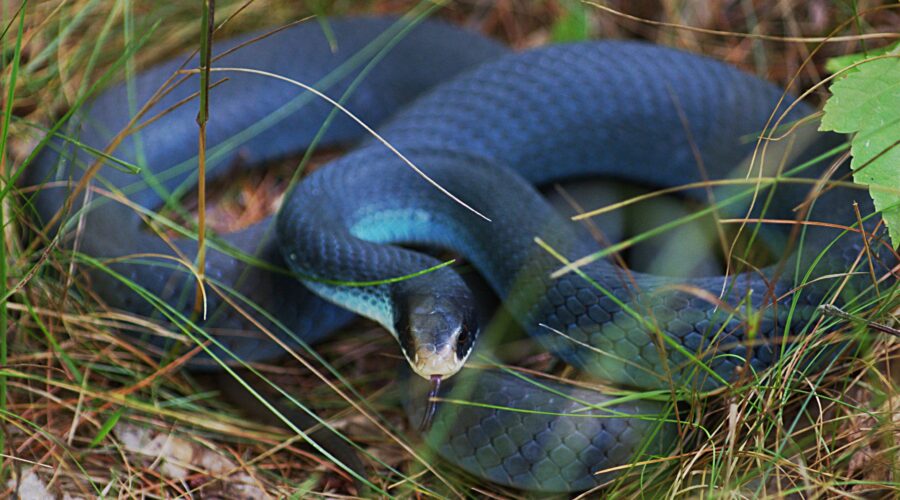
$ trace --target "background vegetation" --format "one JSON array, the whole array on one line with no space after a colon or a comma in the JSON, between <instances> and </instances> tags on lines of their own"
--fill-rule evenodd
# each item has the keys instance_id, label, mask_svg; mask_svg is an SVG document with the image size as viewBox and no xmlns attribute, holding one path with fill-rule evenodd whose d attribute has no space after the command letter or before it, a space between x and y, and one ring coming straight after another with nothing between
<instances>
[{"instance_id":1,"label":"background vegetation","mask_svg":"<svg viewBox=\"0 0 900 500\"><path fill-rule=\"evenodd\" d=\"M297 436L248 420L177 363L162 366L120 330L166 328L108 309L90 293L70 256L63 250L42 251L22 200L29 187L16 184L45 131L90 95L164 58L201 46L201 2L86 0L0 1L0 81L2 112L0 135L0 218L4 232L0 253L0 403L2 479L0 497L46 491L56 496L245 497L358 495L347 475L301 445ZM900 490L896 454L900 432L898 339L885 333L867 335L860 351L836 362L822 378L747 388L738 393L717 395L703 402L704 446L685 449L660 466L651 489L642 491L624 479L605 492L622 496L748 496L797 494L810 497L853 496L886 497ZM829 94L822 83L828 58L883 48L898 38L900 3L857 0L671 0L578 2L574 0L448 0L436 15L504 41L515 48L589 38L639 38L713 56L801 93L812 88L812 100L822 104ZM395 433L376 426L334 390L295 362L258 367L290 392L301 395L396 473L369 459L374 484L396 496L518 496L437 465L440 476L424 471L422 461L436 461L410 452L417 443L414 431L399 439L409 429L395 402L396 345L387 333L360 320L343 335L317 350L344 375ZM216 6L217 38L292 22L310 15L406 12L419 3L405 0L263 1L217 1ZM274 208L261 200L277 199L281 176L274 174L236 181L212 211L212 226L226 231L260 218ZM548 356L534 352L524 363L544 368ZM871 308L889 311L896 305L884 302Z\"/></svg>"}]
</instances>

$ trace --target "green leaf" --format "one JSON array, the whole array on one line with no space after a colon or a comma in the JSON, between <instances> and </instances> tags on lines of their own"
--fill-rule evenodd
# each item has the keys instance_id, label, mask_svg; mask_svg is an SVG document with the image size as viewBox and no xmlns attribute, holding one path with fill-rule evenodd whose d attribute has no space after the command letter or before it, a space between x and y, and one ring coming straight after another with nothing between
<instances>
[{"instance_id":1,"label":"green leaf","mask_svg":"<svg viewBox=\"0 0 900 500\"><path fill-rule=\"evenodd\" d=\"M314 473L307 479L300 484L291 494L289 498L292 500L306 498L310 496L314 496L313 493L316 486L321 478L321 474Z\"/></svg>"},{"instance_id":2,"label":"green leaf","mask_svg":"<svg viewBox=\"0 0 900 500\"><path fill-rule=\"evenodd\" d=\"M820 130L854 134L851 142L852 168L855 182L868 185L876 208L881 211L894 247L900 245L900 57L884 57L863 62L855 71L830 85L832 96L826 104Z\"/></svg>"},{"instance_id":3,"label":"green leaf","mask_svg":"<svg viewBox=\"0 0 900 500\"><path fill-rule=\"evenodd\" d=\"M123 409L120 408L111 415L109 417L103 424L99 430L98 434L94 437L89 445L90 448L97 446L110 432L115 426L117 424L123 413Z\"/></svg>"},{"instance_id":4,"label":"green leaf","mask_svg":"<svg viewBox=\"0 0 900 500\"><path fill-rule=\"evenodd\" d=\"M884 47L859 53L851 54L830 58L826 61L825 68L829 73L834 74L839 72L852 65L860 62L868 58L874 57L886 54L900 47L900 41L894 43ZM857 71L857 68L849 69L847 74Z\"/></svg>"},{"instance_id":5,"label":"green leaf","mask_svg":"<svg viewBox=\"0 0 900 500\"><path fill-rule=\"evenodd\" d=\"M552 40L555 42L569 42L586 40L589 36L587 11L581 2L568 1L563 3L563 11L553 24L551 30Z\"/></svg>"}]
</instances>

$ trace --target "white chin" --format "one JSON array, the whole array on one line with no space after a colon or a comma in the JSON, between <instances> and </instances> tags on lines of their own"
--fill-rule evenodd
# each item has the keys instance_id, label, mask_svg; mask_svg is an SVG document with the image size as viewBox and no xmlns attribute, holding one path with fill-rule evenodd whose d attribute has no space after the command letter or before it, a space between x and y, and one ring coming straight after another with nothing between
<instances>
[{"instance_id":1,"label":"white chin","mask_svg":"<svg viewBox=\"0 0 900 500\"><path fill-rule=\"evenodd\" d=\"M455 355L444 357L431 355L427 357L416 356L416 359L408 360L410 365L417 374L429 381L434 376L439 376L444 379L448 378L454 375L463 367L465 360L458 360Z\"/></svg>"}]
</instances>

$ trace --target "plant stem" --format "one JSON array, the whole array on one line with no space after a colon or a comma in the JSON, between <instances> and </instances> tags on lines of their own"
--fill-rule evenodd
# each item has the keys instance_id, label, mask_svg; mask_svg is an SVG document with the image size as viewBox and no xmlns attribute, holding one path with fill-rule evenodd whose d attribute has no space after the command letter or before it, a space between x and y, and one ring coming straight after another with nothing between
<instances>
[{"instance_id":1,"label":"plant stem","mask_svg":"<svg viewBox=\"0 0 900 500\"><path fill-rule=\"evenodd\" d=\"M206 0L203 4L201 20L200 77L200 103L197 117L198 131L198 236L197 267L199 279L196 289L194 313L204 319L206 315L205 301L202 288L205 275L205 266L206 248L205 244L206 222L206 182L205 178L206 146L206 126L208 119L209 67L211 56L211 39L214 28L214 18L215 0Z\"/></svg>"},{"instance_id":2,"label":"plant stem","mask_svg":"<svg viewBox=\"0 0 900 500\"><path fill-rule=\"evenodd\" d=\"M22 3L19 15L19 22L15 48L7 87L8 91L5 102L2 127L0 134L0 184L5 179L7 146L17 79L24 33L24 23L27 0ZM7 347L9 325L7 307L7 261L6 232L4 228L0 242L0 297L4 297L0 303L0 366L6 367L8 351ZM0 413L5 414L7 405L7 390L6 377L0 374ZM0 198L0 227L5 228L5 196ZM5 453L5 421L0 426L0 453ZM0 479L6 479L6 468L0 465Z\"/></svg>"}]
</instances>

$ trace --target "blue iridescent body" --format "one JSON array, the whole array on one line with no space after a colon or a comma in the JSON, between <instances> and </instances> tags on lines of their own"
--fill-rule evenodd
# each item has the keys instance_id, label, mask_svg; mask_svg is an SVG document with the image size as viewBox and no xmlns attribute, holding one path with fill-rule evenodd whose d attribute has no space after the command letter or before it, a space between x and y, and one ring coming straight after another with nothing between
<instances>
[{"instance_id":1,"label":"blue iridescent body","mask_svg":"<svg viewBox=\"0 0 900 500\"><path fill-rule=\"evenodd\" d=\"M490 219L482 219L428 184L396 155L340 113L322 136L321 145L362 142L348 154L309 175L287 197L276 219L220 238L220 243L297 274L271 272L213 248L208 257L208 277L245 295L306 342L319 342L357 312L380 322L397 336L411 364L425 343L435 353L447 345L463 362L474 340L469 289L451 267L406 280L364 287L338 285L333 281L368 282L415 273L440 263L433 257L397 245L406 244L452 249L478 268L527 332L566 362L613 383L645 389L709 389L770 366L808 330L817 305L830 298L840 280L814 278L847 271L861 248L861 238L842 237L807 277L794 278L793 267L806 268L840 233L812 227L780 276L769 270L685 279L630 273L603 259L553 279L562 262L536 242L536 238L570 261L600 250L592 237L551 208L533 186L587 176L607 176L663 188L703 180L773 174L785 154L791 167L829 151L838 140L801 126L789 148L753 159L758 137L782 111L784 124L808 115L811 109L786 97L781 89L720 62L660 46L612 41L549 46L515 54L480 36L430 20L402 34L404 23L386 17L332 20L338 50L333 52L317 25L300 25L226 55L216 66L263 69L313 85L338 99L364 74L343 104L379 133L434 180ZM440 405L428 438L441 455L474 475L514 487L547 491L585 490L610 477L596 472L667 451L675 440L675 425L657 422L670 405L649 401L609 402L610 396L545 380L542 387L510 375L464 369L447 392L491 407ZM211 177L226 175L228 165L254 166L307 148L331 110L330 105L286 83L244 73L213 73L230 79L211 90L208 135ZM139 205L156 211L170 195L191 188L196 162L195 101L167 113L121 145L114 155L146 168L141 176L105 167L100 176ZM100 258L152 253L171 255L173 250L150 230L131 207L100 198L87 209L79 251ZM129 119L126 86L117 86L94 99L74 120L71 134L100 150ZM206 328L237 356L251 362L279 355L280 348L266 338L223 333L248 330L245 319L211 294ZM192 273L156 262L119 262L110 267L189 314L192 303L172 290L193 289ZM94 156L57 140L38 158L28 183L78 179ZM110 274L93 272L92 287L112 306L148 316L155 308ZM810 217L840 224L854 225L852 192L832 190L816 201ZM809 185L777 185L765 217L793 219ZM724 214L759 216L763 203L751 207L747 185L714 191ZM144 103L182 61L174 60L140 74L134 82L133 102ZM47 187L32 200L45 221L62 206L64 191ZM150 117L196 91L192 76L152 107ZM865 278L846 282L838 306L867 289ZM195 240L175 240L183 255L195 255ZM799 175L818 178L828 161L813 164ZM411 335L416 328L444 324L449 331ZM424 410L412 400L408 406L414 423ZM706 190L686 191L686 195L708 201ZM220 53L240 42L236 39L215 46ZM879 266L890 266L892 257L883 254ZM771 185L756 193L763 200Z\"/></svg>"}]
</instances>

